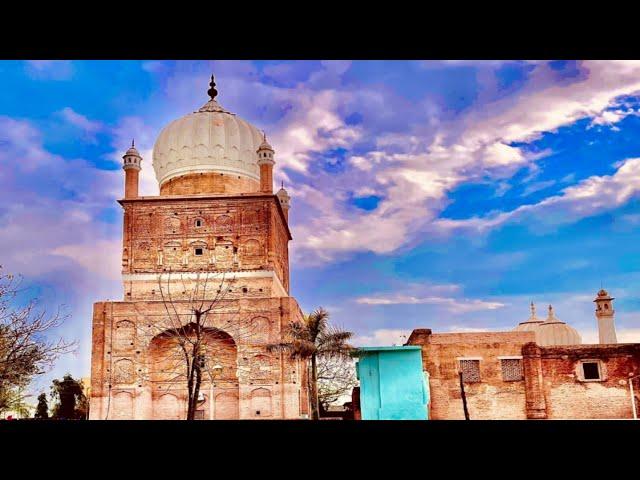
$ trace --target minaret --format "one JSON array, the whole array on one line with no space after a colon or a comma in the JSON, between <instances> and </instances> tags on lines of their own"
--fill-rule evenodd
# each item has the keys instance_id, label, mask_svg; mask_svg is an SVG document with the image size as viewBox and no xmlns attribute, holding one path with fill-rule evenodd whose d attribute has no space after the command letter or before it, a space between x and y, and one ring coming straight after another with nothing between
<instances>
[{"instance_id":1,"label":"minaret","mask_svg":"<svg viewBox=\"0 0 640 480\"><path fill-rule=\"evenodd\" d=\"M142 158L134 145L134 140L132 144L123 157L123 168L125 172L125 199L138 197L139 172L141 169L141 164Z\"/></svg>"},{"instance_id":2,"label":"minaret","mask_svg":"<svg viewBox=\"0 0 640 480\"><path fill-rule=\"evenodd\" d=\"M276 196L277 196L281 206L284 213L285 218L288 223L288 214L290 206L290 197L288 193L284 188L283 183L281 185L281 189L277 192Z\"/></svg>"},{"instance_id":3,"label":"minaret","mask_svg":"<svg viewBox=\"0 0 640 480\"><path fill-rule=\"evenodd\" d=\"M595 313L598 324L599 338L599 344L616 344L617 340L614 322L614 314L615 312L612 305L613 297L610 297L607 291L603 289L601 289L594 300L596 307Z\"/></svg>"},{"instance_id":4,"label":"minaret","mask_svg":"<svg viewBox=\"0 0 640 480\"><path fill-rule=\"evenodd\" d=\"M270 144L266 141L266 134L263 133L264 137L262 142L257 151L258 157L257 163L260 168L260 191L266 193L273 193L273 166L275 163L274 158L274 151Z\"/></svg>"}]
</instances>

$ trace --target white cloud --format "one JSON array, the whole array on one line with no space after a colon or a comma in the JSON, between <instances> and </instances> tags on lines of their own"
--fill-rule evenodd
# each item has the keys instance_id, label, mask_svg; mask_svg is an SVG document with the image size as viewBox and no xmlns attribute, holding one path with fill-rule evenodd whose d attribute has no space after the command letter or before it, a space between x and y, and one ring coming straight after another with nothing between
<instances>
[{"instance_id":1,"label":"white cloud","mask_svg":"<svg viewBox=\"0 0 640 480\"><path fill-rule=\"evenodd\" d=\"M464 326L454 325L448 328L445 327L442 332L434 332L437 333L473 333L490 331L494 331L496 329L486 328L468 327Z\"/></svg>"},{"instance_id":2,"label":"white cloud","mask_svg":"<svg viewBox=\"0 0 640 480\"><path fill-rule=\"evenodd\" d=\"M367 296L362 296L355 299L355 303L363 305L377 306L400 305L433 305L455 314L462 314L475 311L496 310L507 305L500 302L464 298L460 296L462 286L454 284L409 283L393 291Z\"/></svg>"},{"instance_id":3,"label":"white cloud","mask_svg":"<svg viewBox=\"0 0 640 480\"><path fill-rule=\"evenodd\" d=\"M85 135L85 139L95 143L96 139L95 135L104 128L103 123L89 120L86 116L74 111L71 107L66 107L57 113L61 118L71 125L83 131Z\"/></svg>"},{"instance_id":4,"label":"white cloud","mask_svg":"<svg viewBox=\"0 0 640 480\"><path fill-rule=\"evenodd\" d=\"M356 299L356 303L370 305L388 305L411 304L424 304L440 306L453 313L464 313L485 310L493 310L501 308L506 304L499 302L491 302L475 299L464 299L445 297L438 297L434 296L428 297L418 297L399 294L391 294L389 295L383 295L372 297L361 297Z\"/></svg>"},{"instance_id":5,"label":"white cloud","mask_svg":"<svg viewBox=\"0 0 640 480\"><path fill-rule=\"evenodd\" d=\"M419 66L426 69L448 67L480 67L497 68L505 65L517 63L521 63L536 64L542 62L538 60L424 60L416 62Z\"/></svg>"},{"instance_id":6,"label":"white cloud","mask_svg":"<svg viewBox=\"0 0 640 480\"><path fill-rule=\"evenodd\" d=\"M378 329L366 335L359 335L355 336L352 342L353 345L362 347L369 346L382 346L403 345L407 340L412 331L408 329Z\"/></svg>"},{"instance_id":7,"label":"white cloud","mask_svg":"<svg viewBox=\"0 0 640 480\"><path fill-rule=\"evenodd\" d=\"M121 279L121 268L122 242L120 239L110 240L104 240L97 237L95 241L78 244L68 244L59 246L49 251L53 255L58 255L67 258L80 265L90 272L106 279L118 281Z\"/></svg>"},{"instance_id":8,"label":"white cloud","mask_svg":"<svg viewBox=\"0 0 640 480\"><path fill-rule=\"evenodd\" d=\"M107 234L106 230L100 231L93 221L104 209L112 206L120 187L120 172L101 170L80 159L66 159L45 150L39 131L28 122L0 116L0 129L3 146L0 150L0 171L8 171L8 165L19 174L6 177L0 173L0 201L5 207L0 214L0 247L4 254L4 266L16 272L34 276L46 274L69 264L69 260L50 253L55 249L70 245L82 243L93 246L101 234ZM59 192L73 193L70 197ZM113 233L120 229L115 227Z\"/></svg>"},{"instance_id":9,"label":"white cloud","mask_svg":"<svg viewBox=\"0 0 640 480\"><path fill-rule=\"evenodd\" d=\"M550 180L546 181L533 182L526 186L522 194L523 197L547 188L556 184L556 180Z\"/></svg>"},{"instance_id":10,"label":"white cloud","mask_svg":"<svg viewBox=\"0 0 640 480\"><path fill-rule=\"evenodd\" d=\"M0 116L0 243L3 271L23 275L27 285L37 285L39 296L45 297L40 306L53 309L66 300L72 305L67 311L72 317L57 331L68 339L80 340L80 349L77 355L67 355L60 359L51 373L41 377L33 384L32 389L47 388L53 375L61 375L68 371L75 375L88 375L90 366L91 330L91 306L93 301L105 298L122 298L122 285L115 273L120 264L118 250L121 243L121 225L102 222L98 220L107 209L115 206L115 200L122 193L122 176L120 171L99 170L83 159L71 159L53 154L44 148L42 134L29 122Z\"/></svg>"},{"instance_id":11,"label":"white cloud","mask_svg":"<svg viewBox=\"0 0 640 480\"><path fill-rule=\"evenodd\" d=\"M336 111L342 100L343 96L334 91L327 90L320 92L299 91L292 92L289 101L293 107L269 135L270 140L276 149L277 160L280 167L288 167L300 172L305 172L311 159L311 155L316 152L322 152L332 148L343 147L348 147L362 135L358 127L347 126Z\"/></svg>"},{"instance_id":12,"label":"white cloud","mask_svg":"<svg viewBox=\"0 0 640 480\"><path fill-rule=\"evenodd\" d=\"M155 74L164 72L169 68L164 62L160 61L147 61L143 62L141 68L146 71Z\"/></svg>"},{"instance_id":13,"label":"white cloud","mask_svg":"<svg viewBox=\"0 0 640 480\"><path fill-rule=\"evenodd\" d=\"M378 192L374 189L368 186L364 186L356 189L354 193L357 198L367 197L376 195Z\"/></svg>"},{"instance_id":14,"label":"white cloud","mask_svg":"<svg viewBox=\"0 0 640 480\"><path fill-rule=\"evenodd\" d=\"M513 142L530 142L541 135L582 118L593 118L595 122L617 122L629 108L624 105L615 106L614 115L606 113L621 95L628 95L640 90L640 62L588 62L581 63L582 76L559 83L544 63L533 62L527 81L516 96L509 96L491 103L481 103L452 118L446 117L427 100L416 104L402 104L403 100L378 86L347 85L342 77L350 67L350 62L326 62L308 76L308 80L288 87L270 85L260 82L260 72L249 62L205 62L187 67L179 63L162 80L164 84L159 96L166 107L164 113L155 117L153 126L137 117L124 118L114 130L113 158L117 163L133 136L144 158L140 190L143 195L157 194L158 188L152 167L151 149L161 126L206 102L206 85L209 73L215 70L221 104L252 122L262 117L272 125L266 131L276 150L275 181L285 180L292 196L293 261L305 264L331 262L357 252L392 253L417 241L426 233L445 233L452 227L448 220L435 220L449 202L448 194L462 183L487 179L499 181L507 188L506 180L521 167L530 167L547 152L533 154L525 148L513 146ZM327 175L310 166L317 157L334 148L347 149L346 172ZM375 209L367 212L349 206L349 192L375 193L382 198ZM399 134L397 130L371 132L372 124L383 124L389 118L406 126ZM354 112L377 121L355 125L345 123L346 112ZM268 69L267 73L291 75L296 64ZM349 155L353 147L364 142L370 144L370 151ZM155 72L160 65L151 64L143 67ZM482 224L495 221L490 215Z\"/></svg>"},{"instance_id":15,"label":"white cloud","mask_svg":"<svg viewBox=\"0 0 640 480\"><path fill-rule=\"evenodd\" d=\"M439 227L447 229L460 228L470 228L482 230L498 226L508 221L520 219L526 215L535 215L537 220L552 223L563 223L570 222L608 210L622 205L638 193L640 189L640 158L631 158L621 162L618 169L613 175L593 176L563 190L560 195L548 197L535 204L521 206L509 212L501 212L484 217L476 217L460 220L440 219L435 222Z\"/></svg>"},{"instance_id":16,"label":"white cloud","mask_svg":"<svg viewBox=\"0 0 640 480\"><path fill-rule=\"evenodd\" d=\"M26 72L31 78L43 80L54 80L58 81L65 80L69 80L73 77L74 71L73 63L68 60L28 60L26 63Z\"/></svg>"},{"instance_id":17,"label":"white cloud","mask_svg":"<svg viewBox=\"0 0 640 480\"><path fill-rule=\"evenodd\" d=\"M435 128L409 129L401 134L391 133L377 137L375 151L349 157L349 163L358 173L357 184L376 191L384 198L374 210L365 212L349 210L339 195L341 183L335 176L323 183L317 176L313 179L314 187L307 185L299 189L293 200L311 213L292 225L296 242L293 253L295 261L311 264L332 261L358 251L371 251L378 254L391 253L415 241L426 232L444 233L459 222L436 218L449 201L447 194L464 182L488 178L499 181L510 177L520 168L529 166L533 174L538 174L534 162L551 152L530 153L525 148L512 146L513 142L530 143L546 132L553 132L582 118L597 118L621 97L640 91L640 62L612 62L590 61L580 64L586 75L559 84L545 64L536 65L527 84L520 89L517 97L508 97L492 103L479 105L449 122L439 122ZM580 211L578 201L566 202L581 192L566 189L560 202L557 197L549 197L544 204L555 204L558 208L571 207ZM485 219L467 219L461 224L488 227L501 223L509 214L494 214ZM598 202L595 196L591 197L596 206L612 199L617 206L630 197L626 188L613 199L610 191ZM303 129L296 141L301 145L314 143ZM526 193L551 185L539 182L530 186ZM621 120L622 116L605 115L608 121ZM305 165L309 157L298 156L301 165ZM316 205L319 197L332 195ZM280 137L285 144L290 138ZM340 97L335 92L330 97Z\"/></svg>"}]
</instances>

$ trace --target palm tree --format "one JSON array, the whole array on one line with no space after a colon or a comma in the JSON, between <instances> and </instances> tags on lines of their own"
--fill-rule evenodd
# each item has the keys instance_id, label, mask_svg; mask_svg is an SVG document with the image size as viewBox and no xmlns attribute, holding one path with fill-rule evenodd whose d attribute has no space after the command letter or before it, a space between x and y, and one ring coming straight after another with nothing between
<instances>
[{"instance_id":1,"label":"palm tree","mask_svg":"<svg viewBox=\"0 0 640 480\"><path fill-rule=\"evenodd\" d=\"M302 322L296 321L289 324L286 334L289 341L281 343L271 344L267 346L268 351L282 351L290 353L291 357L311 361L311 371L309 376L308 374L312 419L319 420L319 412L317 378L317 358L349 358L353 348L346 342L353 336L352 332L343 331L328 324L329 312L321 307L310 314L305 316Z\"/></svg>"}]
</instances>

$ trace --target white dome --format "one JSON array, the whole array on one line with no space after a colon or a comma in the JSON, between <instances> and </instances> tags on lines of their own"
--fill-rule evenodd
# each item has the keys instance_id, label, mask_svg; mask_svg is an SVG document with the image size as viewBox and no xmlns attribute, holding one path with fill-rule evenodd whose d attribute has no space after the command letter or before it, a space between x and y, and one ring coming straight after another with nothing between
<instances>
[{"instance_id":1,"label":"white dome","mask_svg":"<svg viewBox=\"0 0 640 480\"><path fill-rule=\"evenodd\" d=\"M200 173L213 172L243 176L259 181L259 168L257 164L258 156L257 151L263 141L263 135L257 128L224 109L213 98L196 112L189 114L170 123L161 132L156 141L153 151L153 166L160 185L172 178L191 173Z\"/></svg>"},{"instance_id":2,"label":"white dome","mask_svg":"<svg viewBox=\"0 0 640 480\"><path fill-rule=\"evenodd\" d=\"M581 338L577 330L556 318L554 314L551 306L549 306L549 313L548 318L536 329L536 341L540 346L561 345L576 345L582 343Z\"/></svg>"},{"instance_id":3,"label":"white dome","mask_svg":"<svg viewBox=\"0 0 640 480\"><path fill-rule=\"evenodd\" d=\"M523 322L514 328L514 331L532 331L537 332L540 326L543 322L544 321L540 321L538 322Z\"/></svg>"},{"instance_id":4,"label":"white dome","mask_svg":"<svg viewBox=\"0 0 640 480\"><path fill-rule=\"evenodd\" d=\"M536 332L540 326L544 321L536 316L536 311L535 306L532 301L530 306L531 310L531 314L529 318L518 325L514 328L514 331L532 331Z\"/></svg>"}]
</instances>

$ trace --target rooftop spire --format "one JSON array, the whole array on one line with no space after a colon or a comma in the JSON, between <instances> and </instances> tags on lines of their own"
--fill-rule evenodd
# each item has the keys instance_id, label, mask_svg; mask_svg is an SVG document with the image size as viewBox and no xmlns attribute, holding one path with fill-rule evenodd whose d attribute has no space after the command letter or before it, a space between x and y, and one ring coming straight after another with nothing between
<instances>
[{"instance_id":1,"label":"rooftop spire","mask_svg":"<svg viewBox=\"0 0 640 480\"><path fill-rule=\"evenodd\" d=\"M536 315L536 308L533 302L533 300L530 305L531 315L531 316L533 319Z\"/></svg>"},{"instance_id":2,"label":"rooftop spire","mask_svg":"<svg viewBox=\"0 0 640 480\"><path fill-rule=\"evenodd\" d=\"M211 80L209 85L210 87L208 91L208 95L210 96L211 100L215 100L216 95L217 97L218 92L215 87L216 87L216 84L214 79L214 75L212 73L211 78Z\"/></svg>"},{"instance_id":3,"label":"rooftop spire","mask_svg":"<svg viewBox=\"0 0 640 480\"><path fill-rule=\"evenodd\" d=\"M132 138L132 143L131 147L134 148L135 148L135 142L134 144L135 140L133 139Z\"/></svg>"},{"instance_id":4,"label":"rooftop spire","mask_svg":"<svg viewBox=\"0 0 640 480\"><path fill-rule=\"evenodd\" d=\"M552 321L558 322L559 320L555 317L554 310L551 304L548 307L548 316L546 321L549 322L554 322Z\"/></svg>"},{"instance_id":5,"label":"rooftop spire","mask_svg":"<svg viewBox=\"0 0 640 480\"><path fill-rule=\"evenodd\" d=\"M201 107L197 112L216 112L225 113L235 115L227 111L222 107L218 103L215 98L218 94L214 77L212 74L209 86L208 94L210 97L206 104Z\"/></svg>"}]
</instances>

